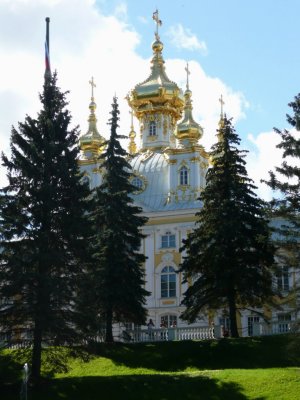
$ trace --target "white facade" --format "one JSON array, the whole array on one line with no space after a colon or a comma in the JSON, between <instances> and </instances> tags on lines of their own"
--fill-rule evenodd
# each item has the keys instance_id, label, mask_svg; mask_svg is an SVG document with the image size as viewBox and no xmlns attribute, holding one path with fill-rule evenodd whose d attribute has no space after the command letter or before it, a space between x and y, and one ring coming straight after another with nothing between
<instances>
[{"instance_id":1,"label":"white facade","mask_svg":"<svg viewBox=\"0 0 300 400\"><path fill-rule=\"evenodd\" d=\"M188 81L184 94L178 86L167 77L162 56L163 45L156 33L156 39L152 45L153 55L150 76L143 82L136 85L127 98L130 107L139 124L141 144L138 150L134 141L136 136L133 128L129 135L130 139L129 150L133 156L131 163L133 173L132 180L137 189L134 198L136 204L142 207L144 213L149 219L142 231L146 236L142 243L141 250L146 256L145 270L146 288L151 294L147 300L148 315L154 322L156 329L163 325L187 326L185 322L179 319L183 310L181 303L186 286L182 281L181 273L176 273L183 258L179 250L187 233L194 228L195 214L201 206L199 195L205 184L205 176L208 166L208 155L201 144L202 129L194 120L192 114L192 94L189 88ZM80 164L90 182L91 188L100 185L101 173L97 164L97 155L103 150L101 146L103 140L97 131L95 112L96 105L92 97L89 131L81 137L82 158ZM244 311L239 315L240 333L244 336L253 334L253 324L263 320L255 314ZM203 316L195 324L206 326L213 323L227 328L228 320L221 310L218 315ZM282 310L282 318L274 311L272 319L296 318L295 314L285 317ZM286 306L287 315L290 309ZM187 79L189 73L187 68Z\"/></svg>"}]
</instances>

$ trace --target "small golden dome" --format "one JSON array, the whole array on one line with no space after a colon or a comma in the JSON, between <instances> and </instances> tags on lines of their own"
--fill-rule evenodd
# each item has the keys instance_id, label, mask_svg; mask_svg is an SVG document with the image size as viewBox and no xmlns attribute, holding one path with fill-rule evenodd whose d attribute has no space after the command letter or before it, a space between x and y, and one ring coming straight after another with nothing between
<instances>
[{"instance_id":1,"label":"small golden dome","mask_svg":"<svg viewBox=\"0 0 300 400\"><path fill-rule=\"evenodd\" d=\"M159 40L155 40L152 44L152 48L155 53L160 52L163 50L163 43Z\"/></svg>"},{"instance_id":2,"label":"small golden dome","mask_svg":"<svg viewBox=\"0 0 300 400\"><path fill-rule=\"evenodd\" d=\"M85 134L81 136L79 140L81 149L85 152L86 151L90 151L94 154L98 154L102 151L105 140L99 133L97 127L97 119L95 113L97 106L94 100L94 95L93 90L96 85L95 84L93 79L89 82L92 88L92 92L91 101L89 105L90 113L88 120L89 125L88 130Z\"/></svg>"},{"instance_id":3,"label":"small golden dome","mask_svg":"<svg viewBox=\"0 0 300 400\"><path fill-rule=\"evenodd\" d=\"M178 124L177 128L176 137L183 146L189 146L197 144L198 140L202 137L203 133L202 127L193 119L192 110L193 109L192 104L192 93L189 87L189 82L188 77L190 73L188 67L188 63L186 68L187 76L187 85L186 90L184 94L185 101L184 114L183 120Z\"/></svg>"}]
</instances>

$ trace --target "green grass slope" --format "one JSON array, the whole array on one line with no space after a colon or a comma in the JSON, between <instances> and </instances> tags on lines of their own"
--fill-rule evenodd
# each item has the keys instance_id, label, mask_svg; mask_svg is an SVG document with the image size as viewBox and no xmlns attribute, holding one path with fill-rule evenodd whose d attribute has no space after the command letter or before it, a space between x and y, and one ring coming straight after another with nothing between
<instances>
[{"instance_id":1,"label":"green grass slope","mask_svg":"<svg viewBox=\"0 0 300 400\"><path fill-rule=\"evenodd\" d=\"M254 338L224 339L217 341L202 341L168 342L141 344L118 344L110 345L100 344L90 348L89 352L62 348L46 349L44 353L43 370L44 381L39 388L28 388L28 400L53 400L57 399L88 400L113 399L143 400L149 399L164 400L175 399L190 400L194 399L213 400L300 400L300 337L293 335L280 335L270 337ZM18 399L21 386L22 365L30 359L30 351L2 350L0 354L0 400Z\"/></svg>"}]
</instances>

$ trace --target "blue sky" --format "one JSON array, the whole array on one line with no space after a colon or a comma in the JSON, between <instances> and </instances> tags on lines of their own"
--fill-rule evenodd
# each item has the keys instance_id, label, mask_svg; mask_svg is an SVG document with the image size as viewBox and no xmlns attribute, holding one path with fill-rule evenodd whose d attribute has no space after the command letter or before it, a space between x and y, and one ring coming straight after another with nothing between
<instances>
[{"instance_id":1,"label":"blue sky","mask_svg":"<svg viewBox=\"0 0 300 400\"><path fill-rule=\"evenodd\" d=\"M1 150L9 151L10 126L24 120L25 114L35 116L40 107L38 95L42 88L44 63L45 16L50 16L50 48L52 69L57 69L60 87L64 90L70 90L69 107L75 124L79 124L83 134L87 128L88 106L90 99L90 89L88 82L93 75L95 79L98 125L102 134L107 135L107 126L112 96L116 93L119 98L121 113L121 133L128 134L130 126L129 110L124 96L139 82L147 78L150 69L151 48L155 27L151 16L157 7L163 24L160 30L160 37L165 46L163 51L168 77L185 89L185 63L189 60L191 73L190 86L193 93L194 117L204 128L203 144L208 149L215 140L215 132L220 109L218 98L223 94L227 116L233 117L233 122L242 140L241 147L250 151L248 158L248 173L259 187L259 195L267 199L272 194L258 182L267 176L267 171L280 163L280 152L274 147L279 140L272 130L274 126L280 128L287 127L285 114L289 111L288 104L299 91L300 58L298 49L300 4L299 0L253 0L249 2L241 0L126 0L0 0L0 140ZM5 172L0 166L0 183L5 182Z\"/></svg>"}]
</instances>

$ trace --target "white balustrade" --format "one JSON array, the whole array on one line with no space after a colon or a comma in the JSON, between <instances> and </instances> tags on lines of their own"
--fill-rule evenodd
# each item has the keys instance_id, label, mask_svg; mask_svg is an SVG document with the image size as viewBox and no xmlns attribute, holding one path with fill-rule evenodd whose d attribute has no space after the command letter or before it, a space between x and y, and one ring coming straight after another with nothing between
<instances>
[{"instance_id":1,"label":"white balustrade","mask_svg":"<svg viewBox=\"0 0 300 400\"><path fill-rule=\"evenodd\" d=\"M133 342L146 342L167 341L178 340L176 341L191 340L200 340L211 339L215 338L214 333L214 327L190 327L180 328L165 328L161 329L141 330L128 330L123 333L123 340Z\"/></svg>"}]
</instances>

